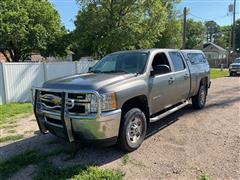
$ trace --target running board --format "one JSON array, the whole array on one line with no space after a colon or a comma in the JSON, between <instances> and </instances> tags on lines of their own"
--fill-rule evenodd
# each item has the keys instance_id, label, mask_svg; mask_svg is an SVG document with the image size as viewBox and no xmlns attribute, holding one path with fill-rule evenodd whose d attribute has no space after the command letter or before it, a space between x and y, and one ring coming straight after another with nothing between
<instances>
[{"instance_id":1,"label":"running board","mask_svg":"<svg viewBox=\"0 0 240 180\"><path fill-rule=\"evenodd\" d=\"M175 112L184 107L188 105L189 103L190 102L186 101L184 102L180 105L176 107L174 107L174 108L167 111L155 117L151 118L150 117L150 122L154 122L159 120Z\"/></svg>"}]
</instances>

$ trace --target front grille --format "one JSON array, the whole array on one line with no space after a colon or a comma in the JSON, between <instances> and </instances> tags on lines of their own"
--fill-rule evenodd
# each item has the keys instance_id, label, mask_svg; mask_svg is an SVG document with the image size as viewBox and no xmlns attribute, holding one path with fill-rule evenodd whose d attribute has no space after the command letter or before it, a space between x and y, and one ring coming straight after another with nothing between
<instances>
[{"instance_id":1,"label":"front grille","mask_svg":"<svg viewBox=\"0 0 240 180\"><path fill-rule=\"evenodd\" d=\"M238 65L232 65L232 68L240 69L240 66Z\"/></svg>"},{"instance_id":2,"label":"front grille","mask_svg":"<svg viewBox=\"0 0 240 180\"><path fill-rule=\"evenodd\" d=\"M69 113L71 115L86 115L89 113L90 109L90 102L87 98L86 94L80 93L68 93L66 99L66 109ZM54 92L40 91L40 99L39 97L41 108L44 110L48 110L46 111L61 113L62 103L62 93L56 92Z\"/></svg>"}]
</instances>

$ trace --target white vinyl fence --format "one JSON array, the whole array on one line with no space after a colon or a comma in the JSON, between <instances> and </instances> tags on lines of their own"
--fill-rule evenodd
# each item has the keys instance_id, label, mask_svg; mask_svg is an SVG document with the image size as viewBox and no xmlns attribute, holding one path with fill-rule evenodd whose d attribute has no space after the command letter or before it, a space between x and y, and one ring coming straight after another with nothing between
<instances>
[{"instance_id":1,"label":"white vinyl fence","mask_svg":"<svg viewBox=\"0 0 240 180\"><path fill-rule=\"evenodd\" d=\"M31 101L31 86L41 86L45 81L49 80L68 75L87 72L89 67L93 66L97 61L78 61L76 62L55 62L25 63L0 63L0 104L16 102L27 102Z\"/></svg>"}]
</instances>

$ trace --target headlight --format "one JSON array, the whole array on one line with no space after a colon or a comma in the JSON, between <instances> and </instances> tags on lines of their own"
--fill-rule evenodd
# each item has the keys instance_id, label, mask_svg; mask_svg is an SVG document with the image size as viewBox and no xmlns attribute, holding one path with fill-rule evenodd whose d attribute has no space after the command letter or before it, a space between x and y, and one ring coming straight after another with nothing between
<instances>
[{"instance_id":1,"label":"headlight","mask_svg":"<svg viewBox=\"0 0 240 180\"><path fill-rule=\"evenodd\" d=\"M116 97L116 93L105 93L107 94L102 94L101 97L101 110L104 111L108 111L113 110L117 108Z\"/></svg>"},{"instance_id":2,"label":"headlight","mask_svg":"<svg viewBox=\"0 0 240 180\"><path fill-rule=\"evenodd\" d=\"M230 64L229 69L232 69L232 65L231 66Z\"/></svg>"},{"instance_id":3,"label":"headlight","mask_svg":"<svg viewBox=\"0 0 240 180\"><path fill-rule=\"evenodd\" d=\"M109 111L113 110L117 108L116 95L116 93L105 93L100 95L101 97L100 101L101 111ZM87 97L87 98L90 102L90 112L94 113L97 112L97 99L96 95L92 94L88 94Z\"/></svg>"}]
</instances>

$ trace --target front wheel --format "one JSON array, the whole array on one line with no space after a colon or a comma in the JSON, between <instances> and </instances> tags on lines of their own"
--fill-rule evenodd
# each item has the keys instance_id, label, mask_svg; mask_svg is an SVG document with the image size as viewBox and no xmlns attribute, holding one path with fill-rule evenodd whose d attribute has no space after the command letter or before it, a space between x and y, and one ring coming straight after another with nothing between
<instances>
[{"instance_id":1,"label":"front wheel","mask_svg":"<svg viewBox=\"0 0 240 180\"><path fill-rule=\"evenodd\" d=\"M128 152L131 152L139 148L145 138L147 129L147 123L145 115L141 110L137 108L134 108L130 110L123 115L120 130L118 140L118 144L120 148Z\"/></svg>"},{"instance_id":2,"label":"front wheel","mask_svg":"<svg viewBox=\"0 0 240 180\"><path fill-rule=\"evenodd\" d=\"M202 84L202 86L201 84L198 92L193 98L192 96L192 103L193 107L197 109L201 109L205 106L207 94L207 89L206 85Z\"/></svg>"}]
</instances>

